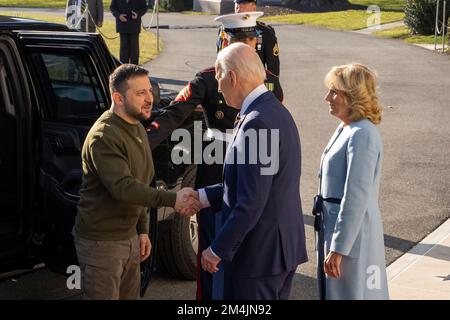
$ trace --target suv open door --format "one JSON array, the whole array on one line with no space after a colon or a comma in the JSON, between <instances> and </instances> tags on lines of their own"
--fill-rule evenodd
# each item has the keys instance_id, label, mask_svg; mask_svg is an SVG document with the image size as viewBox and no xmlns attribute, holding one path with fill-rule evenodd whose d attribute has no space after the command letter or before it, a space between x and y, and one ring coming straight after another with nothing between
<instances>
[{"instance_id":1,"label":"suv open door","mask_svg":"<svg viewBox=\"0 0 450 320\"><path fill-rule=\"evenodd\" d=\"M31 122L28 116L31 112L30 92L26 79L25 68L21 61L18 49L12 38L4 34L0 34L0 164L0 263L0 267L7 268L7 264L14 264L21 267L24 260L20 258L30 242L33 216L36 212L35 203L33 195L33 169L30 161L33 157L33 146L29 135L32 129Z\"/></svg>"},{"instance_id":2,"label":"suv open door","mask_svg":"<svg viewBox=\"0 0 450 320\"><path fill-rule=\"evenodd\" d=\"M18 209L10 212L27 211L34 218L29 220L33 227L29 233L28 245L34 244L45 249L41 252L45 257L45 262L55 269L64 273L68 265L77 263L71 232L75 219L82 175L81 166L81 151L84 140L90 128L100 115L111 106L108 80L111 73L119 64L110 54L103 40L99 35L74 32L57 32L13 31L7 36L11 45L16 47L17 60L24 61L21 67L22 81L13 87L6 98L0 95L0 101L14 98L16 111L8 104L2 114L1 130L8 130L1 136L16 140L14 147L25 149L17 157L5 160L5 166L0 161L0 169L8 173L8 179L13 185L17 180L17 199L10 203ZM16 65L3 58L1 49L5 46L0 41L0 76L3 69ZM153 264L153 259L148 259L143 267L146 280ZM18 207L34 203L35 210ZM12 76L19 74L18 70L7 73ZM152 219L156 226L156 214L151 214ZM18 99L29 99L19 105ZM26 88L27 92L17 92ZM143 281L143 286L147 285L148 281ZM16 153L12 151L8 155Z\"/></svg>"}]
</instances>

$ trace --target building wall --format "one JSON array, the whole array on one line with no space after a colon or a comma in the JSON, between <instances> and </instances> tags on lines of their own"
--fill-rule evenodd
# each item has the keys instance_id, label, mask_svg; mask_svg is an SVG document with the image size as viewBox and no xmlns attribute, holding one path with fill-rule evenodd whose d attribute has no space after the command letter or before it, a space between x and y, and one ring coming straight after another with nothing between
<instances>
[{"instance_id":1,"label":"building wall","mask_svg":"<svg viewBox=\"0 0 450 320\"><path fill-rule=\"evenodd\" d=\"M224 14L233 13L234 11L234 4L233 0L194 0L193 3L193 11L204 12L206 12L214 14L220 14L220 15Z\"/></svg>"}]
</instances>

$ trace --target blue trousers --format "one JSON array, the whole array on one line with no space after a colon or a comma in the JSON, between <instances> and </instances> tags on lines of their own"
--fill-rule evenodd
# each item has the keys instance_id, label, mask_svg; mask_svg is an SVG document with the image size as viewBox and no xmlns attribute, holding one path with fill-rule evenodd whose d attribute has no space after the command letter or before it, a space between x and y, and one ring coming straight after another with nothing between
<instances>
[{"instance_id":1,"label":"blue trousers","mask_svg":"<svg viewBox=\"0 0 450 320\"><path fill-rule=\"evenodd\" d=\"M214 274L202 270L200 260L202 252L210 246L215 237L216 230L219 230L221 223L220 214L211 210L210 208L206 208L197 213L198 233L199 242L197 261L197 300L205 300L220 299L223 294L223 277L222 270ZM222 181L222 170L223 166L220 164L213 164L209 165L203 164L197 166L197 173L195 186L198 188L218 183ZM222 269L220 265L218 269Z\"/></svg>"},{"instance_id":2,"label":"blue trousers","mask_svg":"<svg viewBox=\"0 0 450 320\"><path fill-rule=\"evenodd\" d=\"M243 278L233 275L225 266L224 278L223 299L230 300L288 300L291 291L293 278L295 274L295 269L290 271L286 271L276 275L272 275L261 277L247 278Z\"/></svg>"}]
</instances>

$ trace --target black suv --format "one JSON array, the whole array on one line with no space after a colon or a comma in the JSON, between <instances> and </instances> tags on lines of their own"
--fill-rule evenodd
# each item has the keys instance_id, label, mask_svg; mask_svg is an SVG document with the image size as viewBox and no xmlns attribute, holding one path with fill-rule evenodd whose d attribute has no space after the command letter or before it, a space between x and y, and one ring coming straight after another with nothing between
<instances>
[{"instance_id":1,"label":"black suv","mask_svg":"<svg viewBox=\"0 0 450 320\"><path fill-rule=\"evenodd\" d=\"M0 215L0 273L31 267L36 264L42 262L65 271L65 265L77 263L71 231L76 213L76 205L79 198L78 192L81 181L81 148L86 135L93 123L111 105L108 84L109 74L120 64L109 52L101 35L69 31L64 25L0 16ZM153 269L156 253L158 257L158 264L174 276L186 279L195 279L197 228L195 220L181 217L168 208L151 211L151 234L155 250L143 269L146 275ZM194 184L195 166L172 164L170 156L174 143L168 140L153 150L156 170L156 186L160 188L173 189ZM157 114L163 111L175 93L157 89L153 114ZM193 123L191 119L186 122L187 128ZM159 225L158 240L155 229ZM155 89L160 87L153 82Z\"/></svg>"}]
</instances>

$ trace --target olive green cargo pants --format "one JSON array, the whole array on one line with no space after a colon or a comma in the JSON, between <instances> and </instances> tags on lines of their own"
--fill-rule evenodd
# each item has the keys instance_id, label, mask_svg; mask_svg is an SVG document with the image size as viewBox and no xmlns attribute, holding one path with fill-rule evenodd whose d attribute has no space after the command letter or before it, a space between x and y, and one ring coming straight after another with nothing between
<instances>
[{"instance_id":1,"label":"olive green cargo pants","mask_svg":"<svg viewBox=\"0 0 450 320\"><path fill-rule=\"evenodd\" d=\"M139 299L140 285L140 245L138 236L128 240L112 241L95 241L75 237L75 245L78 257L81 274L81 288L85 299L101 299L106 300L129 299Z\"/></svg>"}]
</instances>

